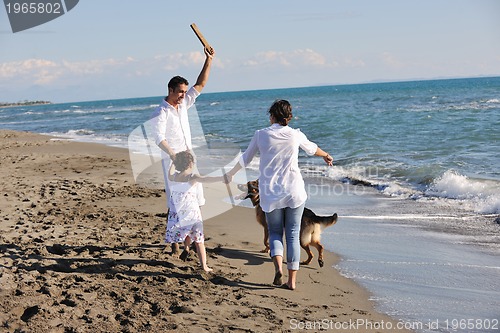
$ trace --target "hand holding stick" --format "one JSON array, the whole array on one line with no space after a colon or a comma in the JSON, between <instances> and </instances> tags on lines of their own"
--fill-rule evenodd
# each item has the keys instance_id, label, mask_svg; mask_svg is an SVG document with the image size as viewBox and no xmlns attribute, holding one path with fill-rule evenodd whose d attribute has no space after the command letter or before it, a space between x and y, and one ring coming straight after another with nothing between
<instances>
[{"instance_id":1,"label":"hand holding stick","mask_svg":"<svg viewBox=\"0 0 500 333\"><path fill-rule=\"evenodd\" d=\"M211 57L214 55L214 51L213 49L205 38L202 34L200 30L198 28L195 23L194 23L190 25L190 26L204 47L205 51L205 52L207 55L207 56Z\"/></svg>"}]
</instances>

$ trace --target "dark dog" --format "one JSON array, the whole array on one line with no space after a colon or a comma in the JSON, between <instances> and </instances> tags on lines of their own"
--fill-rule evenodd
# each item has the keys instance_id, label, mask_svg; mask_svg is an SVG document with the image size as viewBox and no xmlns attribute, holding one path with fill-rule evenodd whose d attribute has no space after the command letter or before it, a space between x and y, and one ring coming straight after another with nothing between
<instances>
[{"instance_id":1,"label":"dark dog","mask_svg":"<svg viewBox=\"0 0 500 333\"><path fill-rule=\"evenodd\" d=\"M312 260L314 256L309 246L312 245L318 250L318 262L321 268L324 264L323 259L323 246L320 242L321 230L332 225L337 222L337 215L336 213L331 216L318 216L308 208L305 208L302 216L300 232L300 245L305 250L309 257L304 261L300 263L303 265L308 265ZM255 209L257 222L263 226L264 230L264 241L265 249L260 252L268 252L270 248L269 245L269 235L267 223L265 215L260 205L260 200L258 184L258 180L254 181L250 181L246 184L237 186L242 191L247 193L242 199L250 198Z\"/></svg>"}]
</instances>

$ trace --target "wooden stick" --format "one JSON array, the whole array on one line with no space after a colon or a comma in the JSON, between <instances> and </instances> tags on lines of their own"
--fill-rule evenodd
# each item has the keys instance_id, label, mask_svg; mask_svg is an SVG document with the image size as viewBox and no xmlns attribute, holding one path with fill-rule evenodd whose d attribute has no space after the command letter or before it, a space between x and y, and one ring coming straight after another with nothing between
<instances>
[{"instance_id":1,"label":"wooden stick","mask_svg":"<svg viewBox=\"0 0 500 333\"><path fill-rule=\"evenodd\" d=\"M194 23L190 25L190 26L200 41L204 47L210 49L211 47L210 45L201 33L199 29L198 28L195 23Z\"/></svg>"}]
</instances>

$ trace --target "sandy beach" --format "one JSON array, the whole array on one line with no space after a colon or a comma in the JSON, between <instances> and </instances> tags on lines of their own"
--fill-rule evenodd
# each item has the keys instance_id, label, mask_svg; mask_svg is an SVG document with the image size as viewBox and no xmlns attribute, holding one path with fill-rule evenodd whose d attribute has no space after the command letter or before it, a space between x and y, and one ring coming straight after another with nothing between
<instances>
[{"instance_id":1,"label":"sandy beach","mask_svg":"<svg viewBox=\"0 0 500 333\"><path fill-rule=\"evenodd\" d=\"M325 253L325 267L320 268L316 260L299 270L297 290L290 291L272 286L273 265L267 254L261 253L263 229L255 222L253 208L234 207L219 214L215 213L223 203L217 198L221 196L218 185L205 186L207 202L203 214L211 217L205 220L205 228L208 263L215 271L209 274L200 272L196 255L192 254L185 262L170 253L170 247L164 244L166 200L161 185L156 188L136 185L132 175L128 150L103 145L59 140L36 134L1 130L0 135L1 194L0 207L1 234L0 248L0 331L5 332L302 332L330 331L335 332L399 332L396 321L376 311L368 293L353 281L343 277L332 267L338 259L334 253Z\"/></svg>"}]
</instances>

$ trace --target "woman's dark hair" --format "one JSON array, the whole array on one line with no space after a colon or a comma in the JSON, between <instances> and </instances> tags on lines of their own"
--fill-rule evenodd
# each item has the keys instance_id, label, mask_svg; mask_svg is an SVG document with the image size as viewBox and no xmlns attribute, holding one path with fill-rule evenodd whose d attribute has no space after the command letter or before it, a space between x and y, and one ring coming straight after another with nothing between
<instances>
[{"instance_id":1,"label":"woman's dark hair","mask_svg":"<svg viewBox=\"0 0 500 333\"><path fill-rule=\"evenodd\" d=\"M173 162L176 170L180 172L182 172L189 168L190 164L194 162L194 158L192 154L188 151L186 151L188 150L177 153Z\"/></svg>"},{"instance_id":2,"label":"woman's dark hair","mask_svg":"<svg viewBox=\"0 0 500 333\"><path fill-rule=\"evenodd\" d=\"M269 110L269 114L275 118L276 122L283 126L287 126L289 122L292 118L293 117L291 104L286 100L276 100L272 105Z\"/></svg>"},{"instance_id":3,"label":"woman's dark hair","mask_svg":"<svg viewBox=\"0 0 500 333\"><path fill-rule=\"evenodd\" d=\"M180 76L175 76L169 81L168 86L168 88L174 90L175 90L176 87L181 84L189 85L188 81L184 78Z\"/></svg>"}]
</instances>

